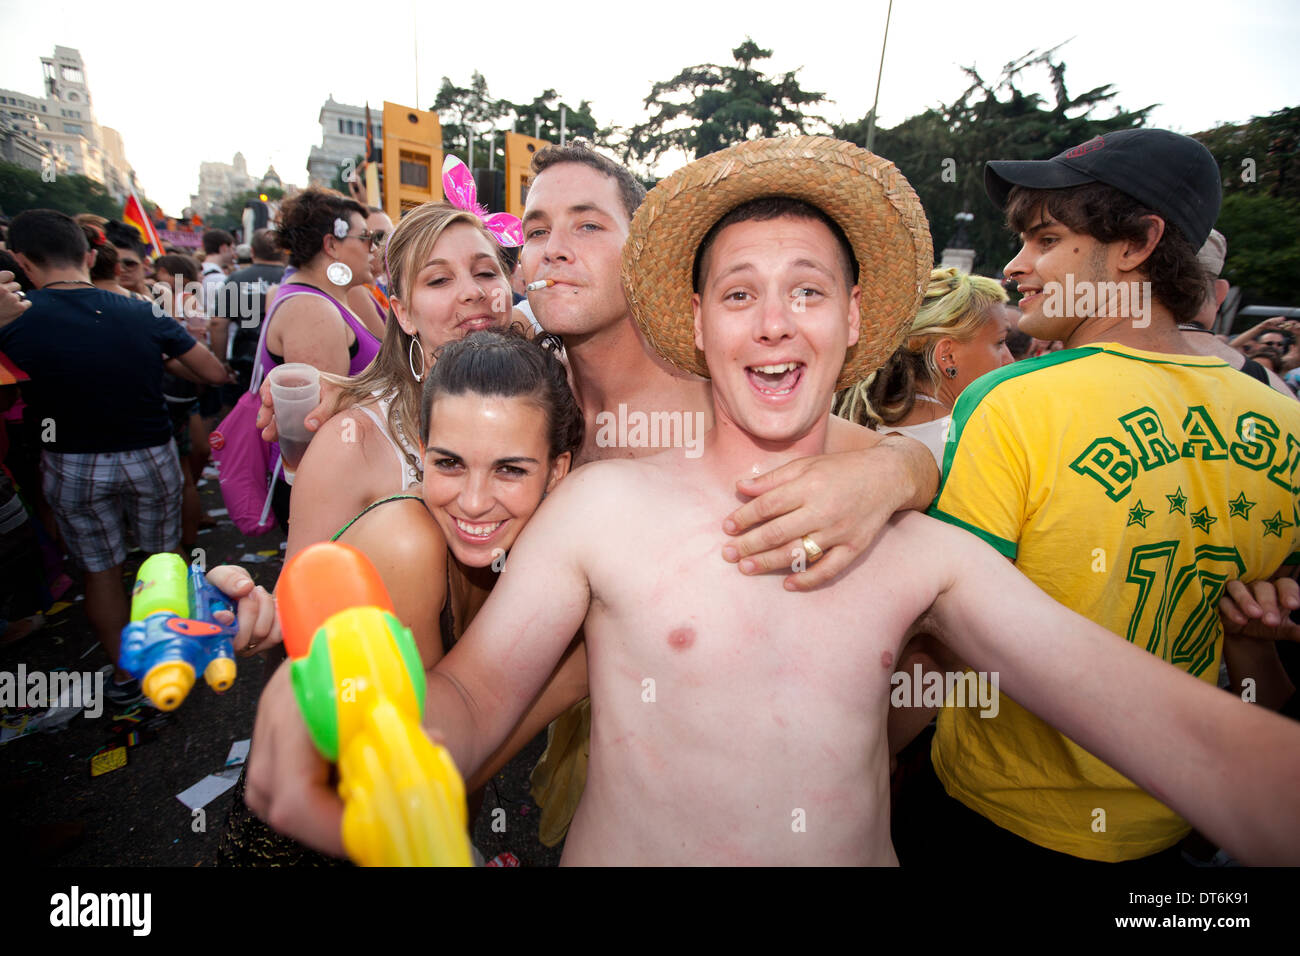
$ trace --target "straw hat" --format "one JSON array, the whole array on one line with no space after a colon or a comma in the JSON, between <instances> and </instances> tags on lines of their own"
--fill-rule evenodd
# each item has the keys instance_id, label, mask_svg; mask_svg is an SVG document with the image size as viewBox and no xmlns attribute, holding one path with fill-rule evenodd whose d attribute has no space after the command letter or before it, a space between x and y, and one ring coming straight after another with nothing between
<instances>
[{"instance_id":1,"label":"straw hat","mask_svg":"<svg viewBox=\"0 0 1300 956\"><path fill-rule=\"evenodd\" d=\"M630 310L652 347L675 367L708 378L704 355L695 348L692 307L692 270L698 246L715 223L735 207L757 198L780 195L800 199L822 210L842 227L858 261L861 292L861 329L859 341L849 349L836 389L852 385L883 364L904 339L921 302L934 260L928 222L916 193L892 163L850 143L823 137L801 136L750 141L698 159L659 183L648 195L634 217L623 253L622 274Z\"/></svg>"}]
</instances>

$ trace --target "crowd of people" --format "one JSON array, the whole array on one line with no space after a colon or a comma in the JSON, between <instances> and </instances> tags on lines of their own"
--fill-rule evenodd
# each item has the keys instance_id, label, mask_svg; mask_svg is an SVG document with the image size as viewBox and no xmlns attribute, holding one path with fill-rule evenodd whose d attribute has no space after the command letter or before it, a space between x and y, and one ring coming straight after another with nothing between
<instances>
[{"instance_id":1,"label":"crowd of people","mask_svg":"<svg viewBox=\"0 0 1300 956\"><path fill-rule=\"evenodd\" d=\"M375 564L428 674L425 725L447 744L473 793L543 729L550 744L532 774L545 843L565 842L565 863L933 864L959 840L1013 861L1170 863L1194 858L1300 862L1300 702L1278 642L1295 637L1300 557L1300 416L1296 322L1271 318L1231 340L1211 331L1226 292L1218 165L1202 145L1163 130L1113 133L1045 162L990 161L985 185L1023 246L997 279L936 267L924 210L897 169L853 145L810 136L748 143L696 160L647 193L628 169L578 144L537 152L518 243L468 204L428 203L394 221L354 199L313 187L282 203L277 223L241 244L221 229L203 234L204 261L170 251L154 259L129 226L35 209L12 218L0 275L0 352L29 379L10 393L0 517L4 567L14 571L3 642L35 634L55 583L81 576L88 618L111 661L128 614L121 572L130 547L187 554L205 520L197 493L215 426L276 365L305 362L321 372L322 402L307 419L315 434L290 483L273 469L269 497L291 558L320 540L351 543ZM341 805L304 733L284 666L264 689L245 786L222 849L226 862L301 861L309 850L342 856ZM274 596L232 565L209 575L238 604L239 654L264 653L281 642ZM992 714L951 699L970 673L1005 690ZM621 420L675 422L641 437L600 424L614 410ZM683 424L698 417L708 430L699 456L683 448ZM108 695L118 703L140 697L139 683L117 670ZM279 437L269 395L262 386L264 439ZM912 684L945 688L938 697L898 692Z\"/></svg>"}]
</instances>

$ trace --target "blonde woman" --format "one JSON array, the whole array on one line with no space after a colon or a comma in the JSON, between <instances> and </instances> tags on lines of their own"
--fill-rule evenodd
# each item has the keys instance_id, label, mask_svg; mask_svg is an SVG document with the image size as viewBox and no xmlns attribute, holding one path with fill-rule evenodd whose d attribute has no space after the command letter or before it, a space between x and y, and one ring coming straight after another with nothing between
<instances>
[{"instance_id":1,"label":"blonde woman","mask_svg":"<svg viewBox=\"0 0 1300 956\"><path fill-rule=\"evenodd\" d=\"M962 273L954 268L933 269L923 304L912 324L910 336L881 369L837 396L836 415L886 433L906 435L924 443L931 451L942 472L944 441L958 395L979 377L1014 361L1006 345L1007 329L1002 316L1007 294L996 280Z\"/></svg>"},{"instance_id":2,"label":"blonde woman","mask_svg":"<svg viewBox=\"0 0 1300 956\"><path fill-rule=\"evenodd\" d=\"M379 351L368 368L351 378L323 374L322 379L342 387L333 406L340 410L317 431L296 474L291 501L287 556L328 538L374 500L405 491L423 478L423 455L419 443L420 384L432 365L437 348L477 330L505 328L512 319L512 299L499 245L474 214L443 203L427 203L405 216L389 238L386 251L392 319L387 324Z\"/></svg>"}]
</instances>

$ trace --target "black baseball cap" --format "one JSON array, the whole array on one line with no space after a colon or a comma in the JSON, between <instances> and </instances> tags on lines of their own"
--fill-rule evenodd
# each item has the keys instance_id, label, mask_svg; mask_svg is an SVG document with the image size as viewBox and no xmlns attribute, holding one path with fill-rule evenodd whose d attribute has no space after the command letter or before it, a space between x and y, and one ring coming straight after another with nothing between
<instances>
[{"instance_id":1,"label":"black baseball cap","mask_svg":"<svg viewBox=\"0 0 1300 956\"><path fill-rule=\"evenodd\" d=\"M985 168L985 185L988 195L999 208L1005 208L1011 188L1019 186L1035 189L1060 189L1099 181L1119 190L1161 215L1198 249L1206 240L1219 214L1222 192L1219 166L1210 151L1195 139L1165 130L1138 128L1101 134L1046 161L989 161Z\"/></svg>"}]
</instances>

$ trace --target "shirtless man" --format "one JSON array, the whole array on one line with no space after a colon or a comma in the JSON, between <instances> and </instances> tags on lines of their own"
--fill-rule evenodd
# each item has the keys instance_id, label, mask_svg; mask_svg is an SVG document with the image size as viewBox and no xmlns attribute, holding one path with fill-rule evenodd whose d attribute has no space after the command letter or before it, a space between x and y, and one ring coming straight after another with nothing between
<instances>
[{"instance_id":1,"label":"shirtless man","mask_svg":"<svg viewBox=\"0 0 1300 956\"><path fill-rule=\"evenodd\" d=\"M581 146L548 147L536 155L524 218L525 243L519 259L526 283L549 278L557 284L531 293L529 300L542 327L564 338L577 396L587 422L586 440L578 464L615 457L632 458L655 452L654 448L601 445L598 415L620 413L682 412L683 419L701 413L706 430L714 424L708 380L670 365L650 348L632 318L619 275L619 264L631 220L645 192L626 169ZM824 456L804 458L761 475L751 468L737 475L737 491L756 500L739 509L729 502L726 531L739 537L721 542L722 555L747 575L788 568L790 550L807 534L825 551L825 559L802 575L787 574L786 587L807 591L832 578L868 545L890 514L902 509L927 507L937 487L937 475L920 444L896 435L877 443L866 432L835 418Z\"/></svg>"},{"instance_id":2,"label":"shirtless man","mask_svg":"<svg viewBox=\"0 0 1300 956\"><path fill-rule=\"evenodd\" d=\"M708 380L672 367L650 349L631 317L620 276L621 255L632 218L645 191L627 169L582 146L547 147L536 154L523 222L525 237L519 263L526 283L549 278L556 284L530 293L529 302L540 325L564 339L576 393L586 420L586 437L577 464L614 457L635 458L659 451L651 446L600 444L600 414L665 412L704 416L704 428L713 426ZM834 420L825 454L794 461L763 475L749 468L733 477L741 494L755 499L740 508L732 501L719 516L729 537L719 541L719 551L744 574L760 574L789 566L789 552L807 534L825 553L825 558L802 574L787 573L785 584L792 590L810 590L829 580L867 547L890 515L901 509L926 509L938 488L938 472L922 444L897 435L873 442L868 431ZM332 399L324 389L322 406L307 416L310 431L332 413ZM261 425L271 422L269 385L262 387Z\"/></svg>"},{"instance_id":3,"label":"shirtless man","mask_svg":"<svg viewBox=\"0 0 1300 956\"><path fill-rule=\"evenodd\" d=\"M474 768L506 737L581 625L587 634L593 716L588 784L566 843L564 862L574 864L889 864L887 716L893 663L914 621L929 613L972 668L992 672L1021 701L1168 802L1237 855L1252 862L1300 861L1300 727L1204 685L1056 604L974 536L913 513L893 517L872 547L815 594L786 594L777 574L745 582L718 556L719 514L735 501L733 475L825 451L836 380L883 360L904 332L929 265L928 231L916 197L891 164L842 142L801 138L747 143L696 161L659 186L634 222L625 261L636 317L665 358L689 366L698 347L712 375L715 424L697 461L673 454L598 463L576 472L547 499L514 547L502 579L466 635L429 676L425 726L446 742L462 771ZM324 850L340 854L340 805L308 738L282 667L260 702L248 787L249 803L272 825ZM773 192L772 182L821 211L800 207L734 211ZM653 258L637 255L657 227L669 248ZM690 264L700 249L698 291L691 296ZM1136 721L1161 730L1136 737L1123 731ZM700 244L701 232L725 215L730 221ZM243 629L256 626L241 607Z\"/></svg>"}]
</instances>

